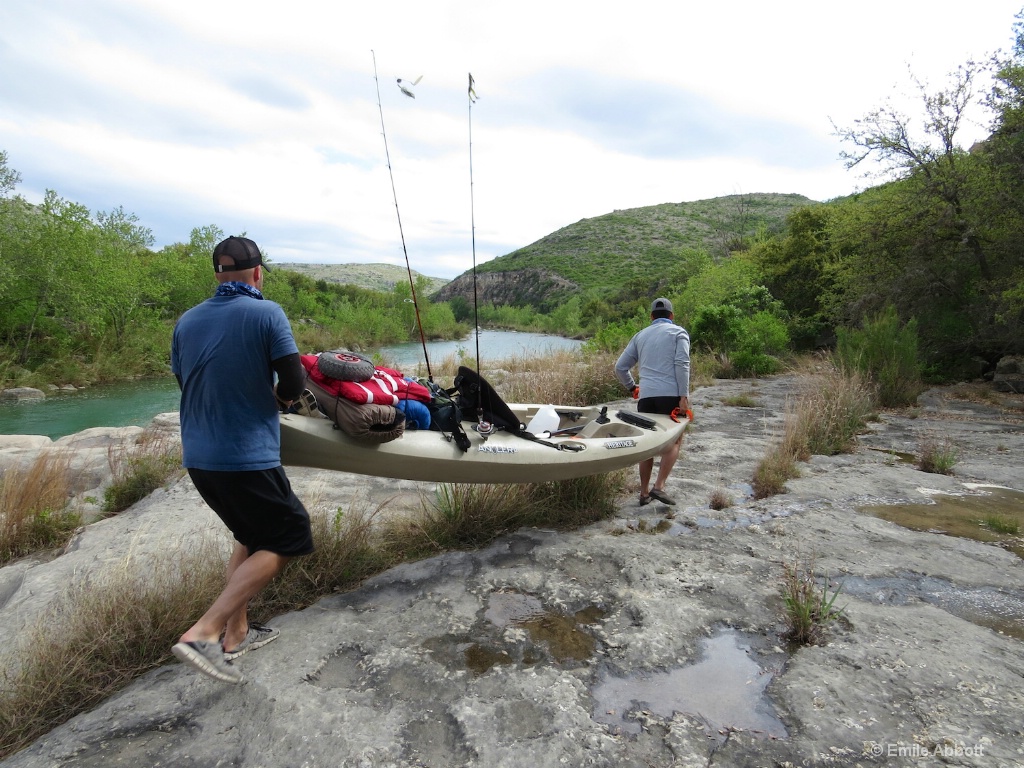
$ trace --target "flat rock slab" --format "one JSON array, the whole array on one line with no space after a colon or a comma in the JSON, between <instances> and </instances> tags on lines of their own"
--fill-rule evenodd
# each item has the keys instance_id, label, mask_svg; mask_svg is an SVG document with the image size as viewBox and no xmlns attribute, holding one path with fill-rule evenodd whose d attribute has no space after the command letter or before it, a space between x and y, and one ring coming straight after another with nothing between
<instances>
[{"instance_id":1,"label":"flat rock slab","mask_svg":"<svg viewBox=\"0 0 1024 768\"><path fill-rule=\"evenodd\" d=\"M680 505L637 507L635 492L623 500L617 518L568 533L524 529L480 551L448 554L391 569L353 590L274 620L280 639L236 661L248 679L238 687L217 683L173 662L144 676L91 712L79 715L0 766L485 766L1020 765L1024 763L1024 650L1023 641L964 619L921 597L934 584L999 593L1009 605L1024 599L1024 566L1019 557L994 545L910 530L858 511L868 502L921 502L928 492L971 492L964 483L995 483L1020 488L1024 441L1020 411L992 405L968 409L936 389L915 413L883 413L855 454L813 458L782 495L755 502L748 489L755 465L782 431L787 401L799 387L797 378L786 376L755 382L719 382L694 392L695 419L669 489ZM699 664L707 639L726 628L744 639L750 657L770 679L759 705L785 725L786 736L776 738L679 701L666 711L654 701L622 701L613 706L593 694L604 681L650 677ZM845 617L831 629L826 645L788 649L782 639L782 564L810 556L836 583L847 577L859 588L839 598ZM186 480L106 523L104 537L130 530L138 548L151 536L216 535L216 526ZM296 490L338 503L411 503L431 485L290 470ZM892 457L933 431L950 436L963 451L955 476L927 475ZM889 600L863 586L888 579L920 587L900 600ZM75 552L116 559L97 532L85 531ZM725 490L734 506L715 511L707 505L713 490ZM721 401L737 394L751 395L758 405L739 409ZM61 576L86 569L84 558ZM60 558L38 569L62 568Z\"/></svg>"}]
</instances>

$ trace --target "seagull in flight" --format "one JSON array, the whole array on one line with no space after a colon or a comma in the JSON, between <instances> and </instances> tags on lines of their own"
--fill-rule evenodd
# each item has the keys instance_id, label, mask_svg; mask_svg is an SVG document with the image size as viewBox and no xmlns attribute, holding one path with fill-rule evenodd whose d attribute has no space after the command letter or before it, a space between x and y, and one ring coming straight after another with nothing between
<instances>
[{"instance_id":1,"label":"seagull in flight","mask_svg":"<svg viewBox=\"0 0 1024 768\"><path fill-rule=\"evenodd\" d=\"M397 78L397 84L402 93L411 98L415 98L415 95L410 88L418 84L422 78L422 75L411 82L405 81L401 78Z\"/></svg>"}]
</instances>

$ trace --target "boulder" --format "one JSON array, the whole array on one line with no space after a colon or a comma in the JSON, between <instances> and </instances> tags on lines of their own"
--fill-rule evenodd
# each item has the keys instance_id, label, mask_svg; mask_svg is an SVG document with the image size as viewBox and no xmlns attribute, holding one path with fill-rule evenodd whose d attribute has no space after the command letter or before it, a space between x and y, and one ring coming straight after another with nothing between
<instances>
[{"instance_id":1,"label":"boulder","mask_svg":"<svg viewBox=\"0 0 1024 768\"><path fill-rule=\"evenodd\" d=\"M29 387L18 387L6 389L0 391L0 399L7 401L28 401L41 400L45 399L45 393L41 390Z\"/></svg>"},{"instance_id":2,"label":"boulder","mask_svg":"<svg viewBox=\"0 0 1024 768\"><path fill-rule=\"evenodd\" d=\"M1005 356L998 362L993 379L993 387L1001 392L1024 393L1024 356Z\"/></svg>"}]
</instances>

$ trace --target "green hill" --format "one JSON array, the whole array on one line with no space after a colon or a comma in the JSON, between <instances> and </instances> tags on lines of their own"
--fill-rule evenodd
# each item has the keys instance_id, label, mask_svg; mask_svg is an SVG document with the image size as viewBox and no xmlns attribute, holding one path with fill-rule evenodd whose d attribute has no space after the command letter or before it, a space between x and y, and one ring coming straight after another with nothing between
<instances>
[{"instance_id":1,"label":"green hill","mask_svg":"<svg viewBox=\"0 0 1024 768\"><path fill-rule=\"evenodd\" d=\"M700 250L721 258L763 229L772 232L781 230L788 215L797 208L817 204L805 196L794 194L757 193L621 210L571 224L531 244L478 266L477 274L501 273L509 275L508 285L496 274L490 274L489 287L492 301L538 306L556 292L575 290L611 293L636 280L656 282L677 272L686 255ZM465 295L472 272L461 275L439 292L437 299L445 300L457 295ZM551 286L545 297L538 301L536 286L542 283ZM521 293L524 282L535 286L529 296Z\"/></svg>"},{"instance_id":2,"label":"green hill","mask_svg":"<svg viewBox=\"0 0 1024 768\"><path fill-rule=\"evenodd\" d=\"M385 292L390 292L397 283L408 284L408 273L405 267L381 263L363 264L356 263L344 264L323 264L280 262L273 262L273 267L297 272L315 280L323 280L327 282L352 285L362 288ZM413 278L424 277L427 281L427 294L435 292L444 286L448 281L443 278L424 276L413 270Z\"/></svg>"}]
</instances>

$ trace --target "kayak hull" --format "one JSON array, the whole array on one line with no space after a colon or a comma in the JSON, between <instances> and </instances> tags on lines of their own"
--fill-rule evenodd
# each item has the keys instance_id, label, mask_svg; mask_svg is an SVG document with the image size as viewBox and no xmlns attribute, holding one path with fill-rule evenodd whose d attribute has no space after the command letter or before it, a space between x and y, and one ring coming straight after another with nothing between
<instances>
[{"instance_id":1,"label":"kayak hull","mask_svg":"<svg viewBox=\"0 0 1024 768\"><path fill-rule=\"evenodd\" d=\"M327 418L294 414L281 414L281 451L283 464L399 479L453 483L535 483L569 479L619 470L660 454L680 437L688 422L684 416L678 423L669 417L598 406L576 408L556 406L560 424L543 443L502 431L483 436L470 421L462 423L471 443L466 453L439 431L427 430L406 430L400 438L384 443L368 443L355 439L336 428ZM546 406L531 404L508 404L524 425ZM638 420L648 425L629 422Z\"/></svg>"}]
</instances>

